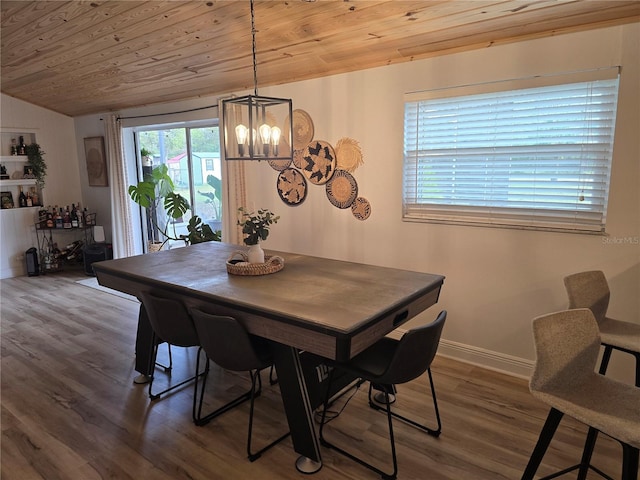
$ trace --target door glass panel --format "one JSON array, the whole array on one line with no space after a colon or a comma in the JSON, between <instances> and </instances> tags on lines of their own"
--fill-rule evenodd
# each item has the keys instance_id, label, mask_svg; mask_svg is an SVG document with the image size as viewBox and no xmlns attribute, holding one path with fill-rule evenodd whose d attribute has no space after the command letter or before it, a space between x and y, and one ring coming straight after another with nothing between
<instances>
[{"instance_id":1,"label":"door glass panel","mask_svg":"<svg viewBox=\"0 0 640 480\"><path fill-rule=\"evenodd\" d=\"M192 204L194 212L202 218L204 223L209 224L214 231L222 229L222 178L218 126L214 127L194 128L189 129L191 142L194 198Z\"/></svg>"},{"instance_id":2,"label":"door glass panel","mask_svg":"<svg viewBox=\"0 0 640 480\"><path fill-rule=\"evenodd\" d=\"M222 229L222 194L221 190L222 180L218 125L208 127L153 129L138 132L139 145L152 153L152 165L142 167L144 175L150 173L153 168L163 164L167 165L168 172L174 184L174 191L180 194L188 200L192 208L180 219L167 219L163 206L159 207L156 212L147 211L147 227L149 240L158 240L163 241L165 237L157 231L167 229L170 237L179 238L188 234L187 225L193 213L199 215L204 223L208 223L214 231ZM181 240L169 240L168 244L169 248L184 246L185 242Z\"/></svg>"}]
</instances>

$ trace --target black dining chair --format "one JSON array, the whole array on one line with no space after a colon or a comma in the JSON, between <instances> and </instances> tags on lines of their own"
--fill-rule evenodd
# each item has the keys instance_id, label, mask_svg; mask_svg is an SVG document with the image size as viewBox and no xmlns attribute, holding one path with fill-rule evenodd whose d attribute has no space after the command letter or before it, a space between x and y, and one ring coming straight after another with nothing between
<instances>
[{"instance_id":1,"label":"black dining chair","mask_svg":"<svg viewBox=\"0 0 640 480\"><path fill-rule=\"evenodd\" d=\"M200 343L193 321L182 301L164 297L158 292L141 292L139 296L147 315L153 331L153 343L154 347L153 358L155 362L158 346L163 341L175 346L183 347L199 347ZM149 397L154 401L169 392L173 391L202 376L206 375L207 370L199 372L199 362L197 360L195 374L177 383L173 383L167 388L159 392L153 392L154 372L150 375L148 390ZM194 395L192 414L195 420L196 399ZM198 348L198 358L201 350Z\"/></svg>"},{"instance_id":2,"label":"black dining chair","mask_svg":"<svg viewBox=\"0 0 640 480\"><path fill-rule=\"evenodd\" d=\"M379 474L384 479L396 479L398 470L392 418L397 418L435 437L441 434L441 422L430 367L436 354L447 313L443 310L432 323L406 331L400 340L384 337L346 363L333 363L328 382L319 434L322 445L331 448ZM393 467L392 473L387 473L340 447L329 442L324 435L324 430L332 382L334 377L340 371L369 382L369 405L377 409L371 398L373 388L382 391L384 395L385 410L387 414ZM428 373L437 426L432 428L405 417L391 410L390 394L395 393L395 385L406 383L420 377L426 371Z\"/></svg>"},{"instance_id":3,"label":"black dining chair","mask_svg":"<svg viewBox=\"0 0 640 480\"><path fill-rule=\"evenodd\" d=\"M198 308L192 308L191 313L200 341L201 346L207 356L207 365L212 361L224 369L237 372L248 372L251 380L251 386L249 390L236 398L207 414L202 415L202 408L206 387L206 377L203 378L195 421L197 425L202 426L207 424L213 419L248 400L250 404L247 444L246 449L249 460L254 461L266 451L290 435L289 431L256 452L252 452L251 448L255 398L260 395L262 385L260 373L263 369L274 366L269 346L265 340L248 334L244 327L233 317L212 314ZM196 380L196 392L198 387Z\"/></svg>"}]
</instances>

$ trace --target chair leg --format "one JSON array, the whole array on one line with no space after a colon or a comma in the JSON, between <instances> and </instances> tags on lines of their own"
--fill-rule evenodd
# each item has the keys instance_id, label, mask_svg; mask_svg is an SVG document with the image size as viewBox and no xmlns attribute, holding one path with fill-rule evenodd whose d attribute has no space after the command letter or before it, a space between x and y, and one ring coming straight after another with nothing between
<instances>
[{"instance_id":1,"label":"chair leg","mask_svg":"<svg viewBox=\"0 0 640 480\"><path fill-rule=\"evenodd\" d=\"M433 429L392 411L391 414L394 418L397 418L427 433L432 436L437 437L441 434L442 427L434 384L433 381L431 369L427 369L434 409L437 425L436 429ZM385 410L374 402L372 399L372 387L370 384L369 395L369 406L374 409L381 411ZM392 391L388 392L392 394ZM384 390L387 391L386 387Z\"/></svg>"},{"instance_id":2,"label":"chair leg","mask_svg":"<svg viewBox=\"0 0 640 480\"><path fill-rule=\"evenodd\" d=\"M254 409L254 405L256 394L256 383L258 384L258 388L261 389L261 380L260 371L253 372L249 372L252 380L252 393L250 401L250 408L247 443L247 453L249 461L253 462L259 458L263 453L283 440L290 435L290 431L289 431L256 452L252 453L251 449Z\"/></svg>"},{"instance_id":3,"label":"chair leg","mask_svg":"<svg viewBox=\"0 0 640 480\"><path fill-rule=\"evenodd\" d=\"M326 447L330 448L380 475L385 480L394 480L397 476L397 462L394 437L393 433L392 418L389 395L389 392L386 386L382 386L385 396L385 402L387 414L393 464L394 471L390 474L386 473L343 449L327 441L323 434L326 421L326 415L329 404L330 395L335 369L335 368L330 371L328 379L319 431L319 439L321 444Z\"/></svg>"},{"instance_id":4,"label":"chair leg","mask_svg":"<svg viewBox=\"0 0 640 480\"><path fill-rule=\"evenodd\" d=\"M622 443L623 453L622 480L637 480L638 476L639 449L632 446L628 444L620 442Z\"/></svg>"},{"instance_id":5,"label":"chair leg","mask_svg":"<svg viewBox=\"0 0 640 480\"><path fill-rule=\"evenodd\" d=\"M555 433L556 430L564 414L557 409L551 408L539 437L538 441L535 447L525 470L520 480L533 480L535 474Z\"/></svg>"},{"instance_id":6,"label":"chair leg","mask_svg":"<svg viewBox=\"0 0 640 480\"><path fill-rule=\"evenodd\" d=\"M172 345L167 342L167 347L169 359L169 365L164 365L156 361L155 360L155 356L154 358L154 362L155 366L161 367L165 372L170 372L172 369L172 353L171 346ZM156 349L156 353L157 355L157 351Z\"/></svg>"},{"instance_id":7,"label":"chair leg","mask_svg":"<svg viewBox=\"0 0 640 480\"><path fill-rule=\"evenodd\" d=\"M205 372L201 373L198 371L199 357L196 364L196 374L193 376L188 378L177 384L173 385L166 389L160 392L153 393L152 389L154 380L154 373L152 372L149 380L148 393L149 397L152 401L159 399L163 395L167 393L177 389L205 374ZM154 361L155 359L155 355L157 355L157 351L158 345L155 345L154 350ZM200 353L200 349L198 349L198 358ZM170 362L172 362L171 357L170 353ZM208 365L206 371L208 374Z\"/></svg>"},{"instance_id":8,"label":"chair leg","mask_svg":"<svg viewBox=\"0 0 640 480\"><path fill-rule=\"evenodd\" d=\"M613 347L609 345L604 345L604 350L599 370L599 374L604 375L605 375L610 359Z\"/></svg>"},{"instance_id":9,"label":"chair leg","mask_svg":"<svg viewBox=\"0 0 640 480\"><path fill-rule=\"evenodd\" d=\"M203 373L200 375L196 375L194 383L193 405L192 410L192 416L193 422L197 424L197 420L201 415L203 395L205 388L208 375L210 367L210 361L207 355L205 353L205 365ZM197 402L198 394L198 379L201 375L203 379L202 392L199 403ZM203 349L199 346L197 359L196 364L196 373L198 374L200 371L200 359Z\"/></svg>"},{"instance_id":10,"label":"chair leg","mask_svg":"<svg viewBox=\"0 0 640 480\"><path fill-rule=\"evenodd\" d=\"M275 367L273 364L270 368L269 379L270 385L274 385L278 383L278 379L277 376L273 375L277 372L275 372Z\"/></svg>"},{"instance_id":11,"label":"chair leg","mask_svg":"<svg viewBox=\"0 0 640 480\"><path fill-rule=\"evenodd\" d=\"M584 447L579 469L577 480L586 480L590 465L593 451L596 441L598 434L598 430L592 427L589 427L587 436Z\"/></svg>"},{"instance_id":12,"label":"chair leg","mask_svg":"<svg viewBox=\"0 0 640 480\"><path fill-rule=\"evenodd\" d=\"M585 480L589 469L592 455L598 435L598 431L590 426L589 428L583 451L582 459L580 464L580 468L577 480ZM598 374L605 375L607 370L610 358L614 347L604 344L604 350ZM631 352L625 349L625 351L634 355L636 361L635 382L635 387L640 387L640 352Z\"/></svg>"}]
</instances>

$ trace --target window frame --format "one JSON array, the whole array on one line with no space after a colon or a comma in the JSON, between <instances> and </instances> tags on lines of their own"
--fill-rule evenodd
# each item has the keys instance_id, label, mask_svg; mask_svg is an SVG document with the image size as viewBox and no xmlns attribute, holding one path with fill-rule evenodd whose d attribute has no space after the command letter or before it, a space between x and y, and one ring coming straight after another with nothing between
<instances>
[{"instance_id":1,"label":"window frame","mask_svg":"<svg viewBox=\"0 0 640 480\"><path fill-rule=\"evenodd\" d=\"M402 214L403 221L454 224L506 228L515 228L598 234L605 233L607 207L611 174L620 71L619 66L566 74L542 76L410 93L405 94L404 99ZM577 204L571 212L566 207L569 203L560 203L557 211L551 208L541 208L543 198L536 193L529 194L535 201L531 207L517 207L513 201L498 198L498 194L490 193L488 203L466 199L468 203L457 201L446 190L462 185L461 181L449 184L444 183L446 169L454 170L454 149L456 160L464 158L471 164L483 155L487 155L488 167L470 167L471 182L481 177L482 170L497 172L512 160L499 160L505 148L494 143L485 153L474 147L458 147L455 141L441 140L436 132L429 136L428 128L448 127L446 119L438 126L439 119L427 119L430 124L420 124L420 113L407 112L410 108L422 102L431 105L435 112L423 113L425 119L429 115L437 118L436 103L441 102L440 108L447 108L459 99L461 103L478 98L508 95L512 92L549 87L560 89L585 82L596 82L612 79L614 92L610 122L610 135L606 139L608 151L604 153L604 170L598 170L593 176L604 180L603 191L596 192L599 210L591 215L589 207ZM511 187L511 177L499 183L502 189L506 185L508 191L525 192L526 181L521 178L521 186ZM572 150L586 150L586 159L596 143L589 141ZM547 166L545 155L553 155L547 152L535 153L535 162ZM432 148L442 147L428 160L429 152L424 145L434 145L438 142L443 142ZM562 160L561 155L555 152L558 171L571 160ZM550 141L549 152L563 149L562 143ZM580 175L590 168L589 163L580 161ZM519 148L506 144L506 152L517 153ZM435 193L423 193L429 190L438 192L440 199L435 199ZM436 153L442 155L444 162L439 163ZM444 170L434 170L433 165L443 166ZM424 181L428 175L432 175L430 184ZM474 145L473 142L460 142L461 145ZM494 183L491 175L486 183ZM501 125L501 120L496 120L495 125ZM541 185L548 186L553 184L541 182ZM474 124L459 122L465 126ZM485 188L494 192L491 186ZM477 144L488 142L484 139ZM580 183L574 179L570 183ZM582 158L582 152L577 153Z\"/></svg>"}]
</instances>

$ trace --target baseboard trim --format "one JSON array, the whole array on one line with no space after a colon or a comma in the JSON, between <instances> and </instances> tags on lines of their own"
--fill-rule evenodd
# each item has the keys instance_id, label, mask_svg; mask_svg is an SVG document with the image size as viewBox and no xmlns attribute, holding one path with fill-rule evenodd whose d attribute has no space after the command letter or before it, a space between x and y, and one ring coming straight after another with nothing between
<instances>
[{"instance_id":1,"label":"baseboard trim","mask_svg":"<svg viewBox=\"0 0 640 480\"><path fill-rule=\"evenodd\" d=\"M438 355L510 375L521 378L528 379L530 376L534 366L534 361L529 360L456 342L441 339L439 344ZM399 340L406 330L402 329L396 329L388 334L389 337Z\"/></svg>"},{"instance_id":2,"label":"baseboard trim","mask_svg":"<svg viewBox=\"0 0 640 480\"><path fill-rule=\"evenodd\" d=\"M534 366L534 361L532 361L517 357L468 345L441 339L438 350L438 354L453 359L462 361L485 368L518 377L528 379L530 376Z\"/></svg>"}]
</instances>

